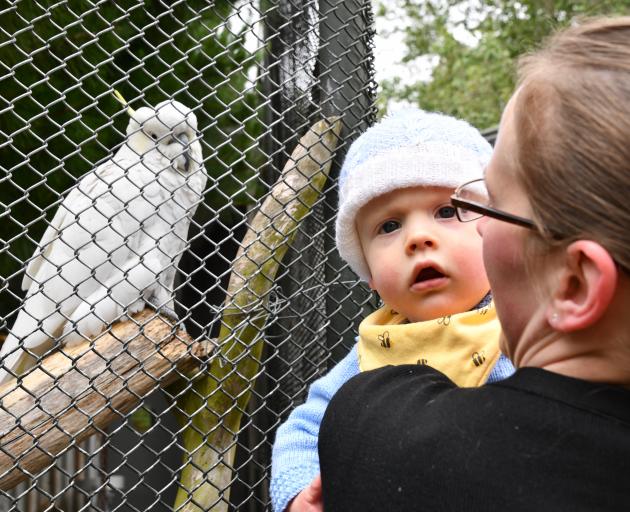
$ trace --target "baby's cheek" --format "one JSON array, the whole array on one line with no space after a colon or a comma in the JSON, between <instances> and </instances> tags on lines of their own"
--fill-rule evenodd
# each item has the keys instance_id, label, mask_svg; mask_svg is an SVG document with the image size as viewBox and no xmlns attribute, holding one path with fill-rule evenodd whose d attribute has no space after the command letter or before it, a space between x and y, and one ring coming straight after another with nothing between
<instances>
[{"instance_id":1,"label":"baby's cheek","mask_svg":"<svg viewBox=\"0 0 630 512\"><path fill-rule=\"evenodd\" d=\"M382 300L386 302L391 302L392 298L394 298L401 292L402 278L400 271L393 265L382 266L377 276L374 280L375 289L379 292Z\"/></svg>"}]
</instances>

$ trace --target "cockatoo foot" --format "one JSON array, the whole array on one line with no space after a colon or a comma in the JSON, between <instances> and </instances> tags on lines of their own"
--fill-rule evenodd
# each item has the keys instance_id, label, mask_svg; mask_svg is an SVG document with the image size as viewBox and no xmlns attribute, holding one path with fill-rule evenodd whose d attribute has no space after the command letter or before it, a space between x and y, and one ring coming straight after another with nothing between
<instances>
[{"instance_id":1,"label":"cockatoo foot","mask_svg":"<svg viewBox=\"0 0 630 512\"><path fill-rule=\"evenodd\" d=\"M146 305L152 309L175 325L179 322L179 318L177 314L173 308L169 306L165 305L157 306L153 297L146 300Z\"/></svg>"}]
</instances>

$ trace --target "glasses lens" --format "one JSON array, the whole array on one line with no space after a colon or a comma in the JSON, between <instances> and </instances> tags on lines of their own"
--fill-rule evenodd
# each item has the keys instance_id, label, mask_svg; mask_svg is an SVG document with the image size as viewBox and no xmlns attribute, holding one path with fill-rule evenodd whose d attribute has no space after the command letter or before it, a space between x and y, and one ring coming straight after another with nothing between
<instances>
[{"instance_id":1,"label":"glasses lens","mask_svg":"<svg viewBox=\"0 0 630 512\"><path fill-rule=\"evenodd\" d=\"M461 199L467 202L475 203L483 207L487 207L489 204L488 194L483 178L469 183L460 189L458 196ZM459 218L463 221L471 221L482 217L482 214L463 207L459 207L458 212Z\"/></svg>"}]
</instances>

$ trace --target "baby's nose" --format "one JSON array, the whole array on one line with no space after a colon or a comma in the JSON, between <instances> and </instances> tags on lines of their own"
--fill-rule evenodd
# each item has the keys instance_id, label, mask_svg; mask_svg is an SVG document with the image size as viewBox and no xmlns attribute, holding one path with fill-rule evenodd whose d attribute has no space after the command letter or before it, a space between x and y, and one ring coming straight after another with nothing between
<instances>
[{"instance_id":1,"label":"baby's nose","mask_svg":"<svg viewBox=\"0 0 630 512\"><path fill-rule=\"evenodd\" d=\"M428 248L432 248L436 247L437 243L436 239L430 233L426 232L416 232L409 237L407 244L407 251L411 253L415 252L419 250L424 250Z\"/></svg>"}]
</instances>

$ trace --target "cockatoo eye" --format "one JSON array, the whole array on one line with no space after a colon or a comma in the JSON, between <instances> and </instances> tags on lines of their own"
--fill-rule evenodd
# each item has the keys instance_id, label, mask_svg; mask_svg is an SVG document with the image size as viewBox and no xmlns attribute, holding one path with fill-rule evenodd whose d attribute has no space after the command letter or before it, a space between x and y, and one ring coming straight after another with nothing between
<instances>
[{"instance_id":1,"label":"cockatoo eye","mask_svg":"<svg viewBox=\"0 0 630 512\"><path fill-rule=\"evenodd\" d=\"M151 133L150 135L153 140L157 140L158 137L157 136L155 133Z\"/></svg>"}]
</instances>

